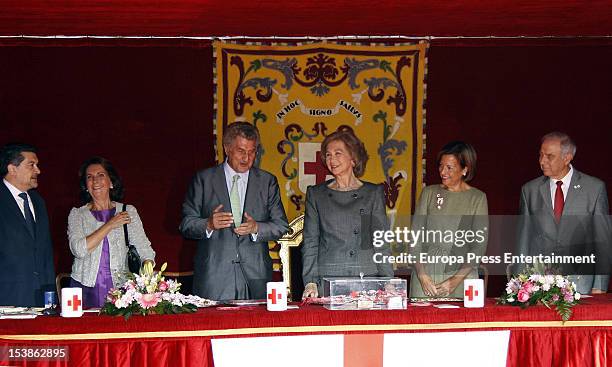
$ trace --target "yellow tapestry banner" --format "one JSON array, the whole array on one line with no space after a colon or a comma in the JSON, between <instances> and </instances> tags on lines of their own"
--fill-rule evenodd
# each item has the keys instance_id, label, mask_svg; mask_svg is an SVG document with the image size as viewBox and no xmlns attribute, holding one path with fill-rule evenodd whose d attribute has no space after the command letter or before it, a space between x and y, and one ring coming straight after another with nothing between
<instances>
[{"instance_id":1,"label":"yellow tapestry banner","mask_svg":"<svg viewBox=\"0 0 612 367\"><path fill-rule=\"evenodd\" d=\"M326 135L340 128L351 128L364 143L369 156L363 180L375 183L384 183L387 209L392 223L396 217L410 214L422 187L424 135L424 102L427 42L398 46L361 46L324 43L291 46L281 45L238 45L219 41L214 44L216 62L215 79L216 93L216 151L218 163L224 159L221 141L223 128L233 121L247 121L256 125L261 132L262 146L256 164L278 177L283 203L290 221L304 212L306 186L322 182L331 177L319 158L320 144Z\"/></svg>"}]
</instances>

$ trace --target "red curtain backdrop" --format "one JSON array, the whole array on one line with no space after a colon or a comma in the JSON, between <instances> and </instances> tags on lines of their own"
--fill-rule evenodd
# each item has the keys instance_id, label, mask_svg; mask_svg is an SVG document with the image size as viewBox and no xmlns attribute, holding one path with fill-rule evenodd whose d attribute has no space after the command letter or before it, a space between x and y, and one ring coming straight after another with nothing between
<instances>
[{"instance_id":1,"label":"red curtain backdrop","mask_svg":"<svg viewBox=\"0 0 612 367\"><path fill-rule=\"evenodd\" d=\"M212 126L212 50L208 41L178 40L25 40L19 45L0 47L0 144L21 139L39 146L42 171L39 189L46 199L51 220L58 272L69 271L72 260L66 240L66 221L70 208L78 204L77 168L85 158L98 153L114 162L125 182L126 202L135 204L143 218L145 229L157 252L157 261L169 261L169 270L191 270L195 242L183 240L177 229L180 219L180 206L189 181L196 170L213 165ZM504 43L500 40L468 42L433 41L429 51L427 85L427 172L425 180L429 184L439 182L435 160L436 153L448 140L461 139L473 143L478 152L478 172L473 184L488 194L490 212L494 214L516 214L520 186L540 174L537 160L540 136L552 130L564 130L574 137L578 145L575 168L605 180L611 190L612 172L607 167L607 148L611 136L612 96L612 47L607 40L584 40L548 41L540 40Z\"/></svg>"},{"instance_id":2,"label":"red curtain backdrop","mask_svg":"<svg viewBox=\"0 0 612 367\"><path fill-rule=\"evenodd\" d=\"M308 1L246 0L169 0L165 1L123 0L90 1L56 0L51 3L43 0L4 0L0 6L0 35L47 35L210 36L242 35L261 36L324 36L347 35L484 36L600 36L612 34L612 4L605 0L579 0L545 1L506 0L484 1L480 0L436 1L411 0L395 1L312 0Z\"/></svg>"},{"instance_id":3,"label":"red curtain backdrop","mask_svg":"<svg viewBox=\"0 0 612 367\"><path fill-rule=\"evenodd\" d=\"M101 155L111 160L124 180L125 201L135 205L156 251L158 261L169 261L169 270L191 270L195 243L184 241L178 231L182 199L192 175L199 169L213 164L212 131L212 58L210 48L154 47L53 47L43 48L21 47L0 47L0 69L3 76L0 86L0 142L27 141L38 146L41 171L39 190L46 199L51 221L58 273L69 271L72 261L66 237L67 217L71 207L80 205L78 198L78 168L88 156Z\"/></svg>"}]
</instances>

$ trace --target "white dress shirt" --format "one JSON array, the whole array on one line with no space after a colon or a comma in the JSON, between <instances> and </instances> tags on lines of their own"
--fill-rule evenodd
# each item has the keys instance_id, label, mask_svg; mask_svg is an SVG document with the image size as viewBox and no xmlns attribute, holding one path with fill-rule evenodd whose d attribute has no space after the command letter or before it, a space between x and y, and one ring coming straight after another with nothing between
<instances>
[{"instance_id":1,"label":"white dress shirt","mask_svg":"<svg viewBox=\"0 0 612 367\"><path fill-rule=\"evenodd\" d=\"M557 187L556 181L563 181L561 186L564 197L564 202L566 201L567 195L571 181L573 173L573 168L570 164L570 169L566 175L560 180L556 179L549 179L549 184L551 195L551 201L554 211L555 199L555 195Z\"/></svg>"},{"instance_id":2,"label":"white dress shirt","mask_svg":"<svg viewBox=\"0 0 612 367\"><path fill-rule=\"evenodd\" d=\"M3 181L5 185L9 190L13 196L25 219L24 200L18 195L22 193L22 192L10 183L5 179L3 179ZM26 195L27 193L30 210L33 216L35 221L36 221L36 217L35 212L32 201L30 195L26 192L25 191Z\"/></svg>"},{"instance_id":3,"label":"white dress shirt","mask_svg":"<svg viewBox=\"0 0 612 367\"><path fill-rule=\"evenodd\" d=\"M238 191L240 200L241 212L245 213L244 212L244 206L249 176L249 171L242 173L237 172L230 166L226 160L223 165L225 176L228 195L229 193L230 195L233 183L233 178L236 174L240 176L236 183L238 186ZM207 239L211 237L214 231L206 228L206 233ZM252 233L251 237L253 241L257 241L257 233ZM229 208L224 208L221 210L225 211L229 210L231 213L231 207Z\"/></svg>"},{"instance_id":4,"label":"white dress shirt","mask_svg":"<svg viewBox=\"0 0 612 367\"><path fill-rule=\"evenodd\" d=\"M223 165L228 193L229 195L231 192L234 175L239 175L240 177L237 181L239 197L240 197L240 205L243 212L245 198L249 176L249 171L243 173L239 173L233 170L226 160ZM223 208L226 209L232 209L230 208Z\"/></svg>"}]
</instances>

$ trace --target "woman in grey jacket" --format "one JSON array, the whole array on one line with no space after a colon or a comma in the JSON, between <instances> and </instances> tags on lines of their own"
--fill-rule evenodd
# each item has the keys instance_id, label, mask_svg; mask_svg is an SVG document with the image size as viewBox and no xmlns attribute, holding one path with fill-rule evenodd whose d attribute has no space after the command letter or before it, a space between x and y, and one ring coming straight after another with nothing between
<instances>
[{"instance_id":1,"label":"woman in grey jacket","mask_svg":"<svg viewBox=\"0 0 612 367\"><path fill-rule=\"evenodd\" d=\"M364 145L351 130L345 129L333 133L326 137L321 146L321 150L326 166L334 178L318 185L307 188L302 251L304 289L303 298L317 297L322 286L323 277L330 276L339 277L374 276L393 277L392 264L385 262L375 263L374 258L377 252L381 257L391 255L390 246L386 244L379 248L373 246L372 235L375 230L388 230L389 225L385 209L384 187L357 179L363 175L368 157Z\"/></svg>"},{"instance_id":2,"label":"woman in grey jacket","mask_svg":"<svg viewBox=\"0 0 612 367\"><path fill-rule=\"evenodd\" d=\"M122 226L127 223L129 240L137 249L142 261L154 262L155 253L152 248L135 207L128 204L123 212L123 204L117 201L123 198L123 188L121 180L111 163L106 159L99 157L92 157L82 164L79 171L81 198L85 205L71 210L68 220L68 235L70 248L74 258L71 276L71 286L83 288L84 307L100 307L104 304L107 293L111 288L121 286L125 280L128 272L127 259L127 248Z\"/></svg>"}]
</instances>

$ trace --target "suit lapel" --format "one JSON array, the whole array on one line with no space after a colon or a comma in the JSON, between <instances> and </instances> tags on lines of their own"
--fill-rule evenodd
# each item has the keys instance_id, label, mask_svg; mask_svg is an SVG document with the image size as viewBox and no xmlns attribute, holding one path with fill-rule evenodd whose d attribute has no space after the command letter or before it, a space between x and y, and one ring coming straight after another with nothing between
<instances>
[{"instance_id":1,"label":"suit lapel","mask_svg":"<svg viewBox=\"0 0 612 367\"><path fill-rule=\"evenodd\" d=\"M246 193L245 196L245 201L243 211L247 213L251 216L253 216L252 208L258 207L256 202L257 198L257 192L260 186L260 172L257 168L253 167L250 170Z\"/></svg>"},{"instance_id":2,"label":"suit lapel","mask_svg":"<svg viewBox=\"0 0 612 367\"><path fill-rule=\"evenodd\" d=\"M35 221L35 237L38 237L44 213L43 215L42 211L43 207L42 205L42 201L40 197L37 192L35 194L31 191L28 192L28 193L34 209Z\"/></svg>"},{"instance_id":3,"label":"suit lapel","mask_svg":"<svg viewBox=\"0 0 612 367\"><path fill-rule=\"evenodd\" d=\"M20 210L18 205L11 193L4 183L3 181L0 185L0 197L3 203L3 207L9 208L9 211L15 215L15 217L19 217L22 219L24 219L23 215ZM25 219L24 222L25 225Z\"/></svg>"},{"instance_id":4,"label":"suit lapel","mask_svg":"<svg viewBox=\"0 0 612 367\"><path fill-rule=\"evenodd\" d=\"M570 214L573 206L576 202L581 193L580 189L581 189L580 183L582 176L580 172L574 169L574 170L570 184L568 188L568 191L564 206L563 215L569 212Z\"/></svg>"},{"instance_id":5,"label":"suit lapel","mask_svg":"<svg viewBox=\"0 0 612 367\"><path fill-rule=\"evenodd\" d=\"M13 215L15 221L21 224L26 232L30 235L30 232L27 227L24 216L22 212L14 198L9 190L3 182L0 185L0 197L3 202L3 206L9 208L9 212ZM36 211L38 206L36 203L32 203ZM32 197L30 194L30 200Z\"/></svg>"},{"instance_id":6,"label":"suit lapel","mask_svg":"<svg viewBox=\"0 0 612 367\"><path fill-rule=\"evenodd\" d=\"M553 215L553 211L551 195L550 190L549 180L545 175L539 188L540 194L546 208L550 213L552 215Z\"/></svg>"},{"instance_id":7,"label":"suit lapel","mask_svg":"<svg viewBox=\"0 0 612 367\"><path fill-rule=\"evenodd\" d=\"M226 180L223 164L217 166L216 171L213 177L213 181L214 181L212 186L217 193L221 202L223 206L222 210L231 212L231 205Z\"/></svg>"}]
</instances>

